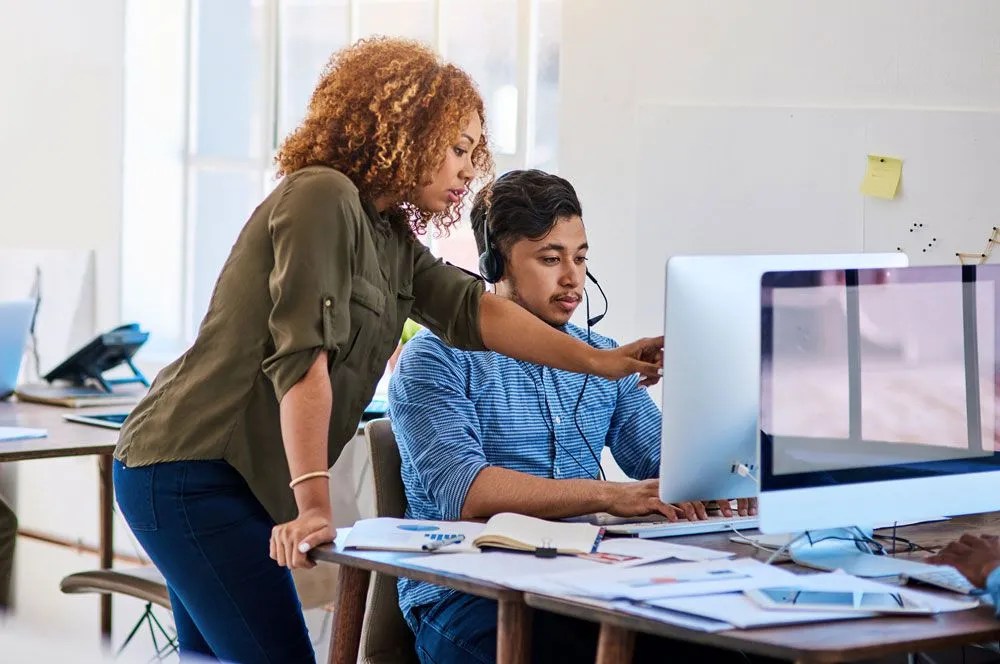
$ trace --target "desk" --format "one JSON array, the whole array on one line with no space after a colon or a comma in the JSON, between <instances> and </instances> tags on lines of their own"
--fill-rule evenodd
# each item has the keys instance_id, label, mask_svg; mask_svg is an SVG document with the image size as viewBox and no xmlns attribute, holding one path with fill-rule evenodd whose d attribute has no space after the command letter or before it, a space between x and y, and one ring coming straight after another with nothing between
<instances>
[{"instance_id":1,"label":"desk","mask_svg":"<svg viewBox=\"0 0 1000 664\"><path fill-rule=\"evenodd\" d=\"M885 618L816 623L805 625L707 633L620 612L602 603L525 593L525 602L531 607L597 622L601 625L597 662L601 664L626 661L631 657L635 632L643 632L659 636L705 644L798 662L847 662L898 654L1000 640L1000 622L994 616L993 607L982 606L977 609L917 618ZM917 525L898 529L897 534L925 547L940 546L969 531L993 534L1000 533L1000 513L955 518L949 521ZM718 541L729 537L725 533L679 538L677 542L733 551L732 545ZM748 547L738 545L745 555ZM758 551L757 559L765 555ZM808 571L793 567L793 571Z\"/></svg>"},{"instance_id":2,"label":"desk","mask_svg":"<svg viewBox=\"0 0 1000 664\"><path fill-rule=\"evenodd\" d=\"M407 564L404 559L420 554L370 551L344 551L331 544L314 549L310 556L315 560L339 564L340 569L329 662L339 664L356 663L369 580L372 571L435 583L499 601L498 634L498 662L527 662L530 654L531 607L601 623L598 657L600 664L627 661L631 657L635 631L802 662L843 662L900 653L1000 640L1000 625L990 607L920 618L882 618L760 629L707 633L619 612L602 603L520 592L499 585L449 573L443 573ZM965 532L1000 533L1000 513L957 518L949 521L899 528L897 534L925 547L941 546ZM729 541L729 532L669 539L668 541L734 552L743 557L765 558L770 554Z\"/></svg>"},{"instance_id":3,"label":"desk","mask_svg":"<svg viewBox=\"0 0 1000 664\"><path fill-rule=\"evenodd\" d=\"M332 544L315 548L309 555L314 561L335 563L340 566L329 654L329 664L353 664L357 662L361 631L371 571L443 585L463 592L498 601L498 631L497 660L499 664L526 664L530 659L531 615L521 592L492 583L450 573L434 571L406 563L405 559L420 555L412 552L362 551L345 551Z\"/></svg>"},{"instance_id":4,"label":"desk","mask_svg":"<svg viewBox=\"0 0 1000 664\"><path fill-rule=\"evenodd\" d=\"M0 426L15 426L47 429L47 438L0 442L0 463L38 459L90 455L98 455L99 475L99 556L101 569L108 569L112 567L113 504L112 455L117 439L117 431L63 421L62 415L76 410L44 405L13 402L0 402ZM100 599L101 634L104 639L111 639L111 595L102 595ZM96 409L86 412L104 412Z\"/></svg>"}]
</instances>

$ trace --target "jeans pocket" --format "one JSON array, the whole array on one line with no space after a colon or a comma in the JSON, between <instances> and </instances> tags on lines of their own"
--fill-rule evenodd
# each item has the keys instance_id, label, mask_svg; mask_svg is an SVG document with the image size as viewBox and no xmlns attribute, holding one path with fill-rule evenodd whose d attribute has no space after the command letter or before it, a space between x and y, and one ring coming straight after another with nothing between
<instances>
[{"instance_id":1,"label":"jeans pocket","mask_svg":"<svg viewBox=\"0 0 1000 664\"><path fill-rule=\"evenodd\" d=\"M114 487L118 504L122 514L128 524L133 531L156 531L158 526L154 506L153 495L156 464L132 468L127 467L115 459L113 470Z\"/></svg>"}]
</instances>

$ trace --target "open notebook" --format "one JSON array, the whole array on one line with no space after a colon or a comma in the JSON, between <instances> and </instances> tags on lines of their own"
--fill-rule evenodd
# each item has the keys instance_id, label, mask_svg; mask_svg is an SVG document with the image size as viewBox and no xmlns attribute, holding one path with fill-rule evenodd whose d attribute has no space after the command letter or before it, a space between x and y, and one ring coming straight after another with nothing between
<instances>
[{"instance_id":1,"label":"open notebook","mask_svg":"<svg viewBox=\"0 0 1000 664\"><path fill-rule=\"evenodd\" d=\"M363 519L354 525L344 542L344 548L407 551L474 552L486 547L555 554L581 554L595 551L603 532L601 528L589 524L554 522L512 513L502 513L494 516L484 524L464 521L434 521L388 518Z\"/></svg>"}]
</instances>

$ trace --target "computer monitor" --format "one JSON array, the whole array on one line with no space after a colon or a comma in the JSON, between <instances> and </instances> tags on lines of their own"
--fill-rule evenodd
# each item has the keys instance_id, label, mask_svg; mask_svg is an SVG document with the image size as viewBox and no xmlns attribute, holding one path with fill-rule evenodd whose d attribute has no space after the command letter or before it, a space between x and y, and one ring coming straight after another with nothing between
<instances>
[{"instance_id":1,"label":"computer monitor","mask_svg":"<svg viewBox=\"0 0 1000 664\"><path fill-rule=\"evenodd\" d=\"M15 300L17 301L0 302L0 399L4 399L12 394L15 388L36 305L35 300Z\"/></svg>"},{"instance_id":2,"label":"computer monitor","mask_svg":"<svg viewBox=\"0 0 1000 664\"><path fill-rule=\"evenodd\" d=\"M868 532L874 524L1000 510L1000 443L997 400L1000 381L1000 265L860 269L767 273L761 283L760 529L766 532L811 532L791 550L796 561L827 568L841 567L860 574L859 552L854 538ZM817 530L858 526L831 536Z\"/></svg>"},{"instance_id":3,"label":"computer monitor","mask_svg":"<svg viewBox=\"0 0 1000 664\"><path fill-rule=\"evenodd\" d=\"M760 278L766 271L779 270L906 266L909 261L904 253L852 254L688 256L673 256L666 263L664 369L662 384L662 428L660 482L660 498L666 502L745 497L758 493L754 479L735 473L737 464L745 464L753 476L757 471L757 441L759 402L760 332Z\"/></svg>"}]
</instances>

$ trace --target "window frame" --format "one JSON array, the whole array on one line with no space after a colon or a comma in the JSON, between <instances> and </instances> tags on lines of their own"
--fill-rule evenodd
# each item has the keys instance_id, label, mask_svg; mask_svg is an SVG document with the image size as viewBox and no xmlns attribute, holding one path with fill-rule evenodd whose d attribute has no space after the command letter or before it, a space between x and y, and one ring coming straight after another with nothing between
<instances>
[{"instance_id":1,"label":"window frame","mask_svg":"<svg viewBox=\"0 0 1000 664\"><path fill-rule=\"evenodd\" d=\"M175 342L158 344L160 359L177 356L195 338L202 313L195 311L196 301L197 199L195 184L200 173L214 171L246 175L258 183L258 201L274 186L273 157L280 141L281 105L281 60L282 19L287 6L285 0L254 0L262 15L262 27L260 47L257 55L261 69L259 108L260 128L251 143L257 156L244 158L224 158L200 154L197 148L198 92L198 56L199 0L184 0L183 120L181 124L180 176L181 218L176 220L180 231L179 338ZM516 146L514 154L494 154L497 173L525 167L532 162L537 94L539 7L544 0L515 0L517 15L517 88ZM447 12L458 0L426 0L432 6L434 18L432 47L445 58L449 57L447 50ZM374 0L346 0L348 43L353 43L362 36L360 20L364 5ZM436 251L439 240L432 232L429 237L430 248ZM142 220L126 218L122 221L126 226L142 224ZM141 318L141 310L127 314ZM130 277L123 271L122 279Z\"/></svg>"}]
</instances>

